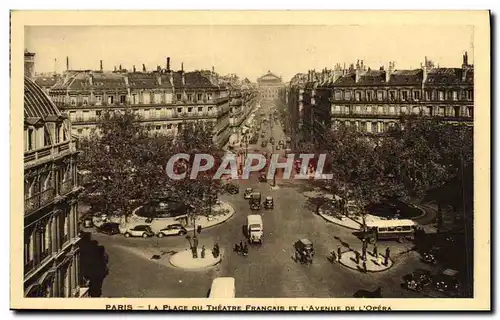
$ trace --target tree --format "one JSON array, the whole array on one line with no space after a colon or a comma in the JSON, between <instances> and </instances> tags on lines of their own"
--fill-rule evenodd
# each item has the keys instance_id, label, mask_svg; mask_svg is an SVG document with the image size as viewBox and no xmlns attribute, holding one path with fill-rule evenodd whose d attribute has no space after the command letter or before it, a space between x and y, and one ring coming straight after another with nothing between
<instances>
[{"instance_id":1,"label":"tree","mask_svg":"<svg viewBox=\"0 0 500 320\"><path fill-rule=\"evenodd\" d=\"M132 113L128 111L123 113L104 112L98 124L97 131L81 141L81 155L79 159L79 167L83 170L89 171L89 177L92 182L92 197L87 191L86 198L95 208L109 215L129 216L136 205L133 200L143 203L149 200L151 194L164 187L167 181L163 168L172 150L172 142L170 138L162 136L151 136L137 120L140 120Z\"/></svg>"}]
</instances>

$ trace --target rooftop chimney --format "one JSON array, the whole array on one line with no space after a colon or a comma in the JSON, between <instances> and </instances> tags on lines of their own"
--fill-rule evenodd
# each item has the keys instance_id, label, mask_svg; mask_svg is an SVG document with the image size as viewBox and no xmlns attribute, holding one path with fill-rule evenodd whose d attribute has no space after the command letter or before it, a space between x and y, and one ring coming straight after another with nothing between
<instances>
[{"instance_id":1,"label":"rooftop chimney","mask_svg":"<svg viewBox=\"0 0 500 320\"><path fill-rule=\"evenodd\" d=\"M389 62L388 68L386 72L386 82L389 82L391 74L394 72L395 62L393 61L391 62Z\"/></svg>"},{"instance_id":2,"label":"rooftop chimney","mask_svg":"<svg viewBox=\"0 0 500 320\"><path fill-rule=\"evenodd\" d=\"M167 57L166 71L169 72L170 70L170 57Z\"/></svg>"},{"instance_id":3,"label":"rooftop chimney","mask_svg":"<svg viewBox=\"0 0 500 320\"><path fill-rule=\"evenodd\" d=\"M115 65L114 67L114 72L118 71L117 70L117 67Z\"/></svg>"},{"instance_id":4,"label":"rooftop chimney","mask_svg":"<svg viewBox=\"0 0 500 320\"><path fill-rule=\"evenodd\" d=\"M103 60L100 60L100 71L103 72Z\"/></svg>"},{"instance_id":5,"label":"rooftop chimney","mask_svg":"<svg viewBox=\"0 0 500 320\"><path fill-rule=\"evenodd\" d=\"M67 55L66 60L66 71L70 70L69 69L69 58Z\"/></svg>"},{"instance_id":6,"label":"rooftop chimney","mask_svg":"<svg viewBox=\"0 0 500 320\"><path fill-rule=\"evenodd\" d=\"M133 66L133 72L135 73L136 72L136 68L134 64Z\"/></svg>"},{"instance_id":7,"label":"rooftop chimney","mask_svg":"<svg viewBox=\"0 0 500 320\"><path fill-rule=\"evenodd\" d=\"M146 69L145 64L142 64L142 71L145 72L146 72Z\"/></svg>"},{"instance_id":8,"label":"rooftop chimney","mask_svg":"<svg viewBox=\"0 0 500 320\"><path fill-rule=\"evenodd\" d=\"M34 77L34 63L35 53L31 53L27 51L25 51L24 54L24 72L25 76L31 79L35 78Z\"/></svg>"},{"instance_id":9,"label":"rooftop chimney","mask_svg":"<svg viewBox=\"0 0 500 320\"><path fill-rule=\"evenodd\" d=\"M183 61L181 64L181 72L182 80L182 84L185 85L185 75L183 65Z\"/></svg>"},{"instance_id":10,"label":"rooftop chimney","mask_svg":"<svg viewBox=\"0 0 500 320\"><path fill-rule=\"evenodd\" d=\"M464 68L468 66L469 66L468 61L468 54L466 50L465 53L463 56L463 63L462 67Z\"/></svg>"},{"instance_id":11,"label":"rooftop chimney","mask_svg":"<svg viewBox=\"0 0 500 320\"><path fill-rule=\"evenodd\" d=\"M120 63L119 67L119 71L122 71L122 65Z\"/></svg>"}]
</instances>

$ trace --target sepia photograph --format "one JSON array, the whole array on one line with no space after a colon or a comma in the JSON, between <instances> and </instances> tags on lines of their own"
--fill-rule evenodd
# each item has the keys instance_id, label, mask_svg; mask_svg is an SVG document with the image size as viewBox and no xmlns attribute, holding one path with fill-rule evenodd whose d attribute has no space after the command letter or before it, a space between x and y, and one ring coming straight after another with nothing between
<instances>
[{"instance_id":1,"label":"sepia photograph","mask_svg":"<svg viewBox=\"0 0 500 320\"><path fill-rule=\"evenodd\" d=\"M279 311L490 310L490 152L489 13L485 11L441 12L282 12L59 12L13 11L12 21L11 190L11 308L196 311ZM106 15L117 17L112 24Z\"/></svg>"}]
</instances>

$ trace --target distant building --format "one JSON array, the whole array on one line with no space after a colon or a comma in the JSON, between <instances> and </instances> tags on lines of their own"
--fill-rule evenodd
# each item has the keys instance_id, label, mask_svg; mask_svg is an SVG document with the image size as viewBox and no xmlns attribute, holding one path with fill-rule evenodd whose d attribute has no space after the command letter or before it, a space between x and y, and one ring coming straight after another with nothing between
<instances>
[{"instance_id":1,"label":"distant building","mask_svg":"<svg viewBox=\"0 0 500 320\"><path fill-rule=\"evenodd\" d=\"M49 93L53 100L59 108L68 114L73 126L73 133L79 136L88 136L95 130L101 114L106 110L131 110L139 115L141 122L151 131L165 134L176 135L184 121L205 121L214 123L214 142L221 146L227 145L232 132L230 126L231 110L229 94L230 90L228 86L218 84L219 76L213 71L203 71L185 72L182 64L181 70L173 71L170 67L170 58L167 58L165 69L158 66L155 71L146 71L144 64L141 72L137 71L135 67L130 71L119 68L112 72L104 71L101 64L99 71L87 70L67 70L59 81L49 89Z\"/></svg>"},{"instance_id":2,"label":"distant building","mask_svg":"<svg viewBox=\"0 0 500 320\"><path fill-rule=\"evenodd\" d=\"M269 70L267 74L257 79L259 93L259 97L263 100L275 100L279 98L279 90L283 85L282 78L275 75Z\"/></svg>"},{"instance_id":3,"label":"distant building","mask_svg":"<svg viewBox=\"0 0 500 320\"><path fill-rule=\"evenodd\" d=\"M79 243L81 239L79 233L77 196L80 190L78 186L76 160L77 152L74 140L71 135L71 124L44 92L33 80L26 76L24 82L24 252L24 294L28 297L88 297L88 287L80 272L81 267ZM31 71L33 66L29 60L27 71ZM28 59L34 56L27 55Z\"/></svg>"}]
</instances>

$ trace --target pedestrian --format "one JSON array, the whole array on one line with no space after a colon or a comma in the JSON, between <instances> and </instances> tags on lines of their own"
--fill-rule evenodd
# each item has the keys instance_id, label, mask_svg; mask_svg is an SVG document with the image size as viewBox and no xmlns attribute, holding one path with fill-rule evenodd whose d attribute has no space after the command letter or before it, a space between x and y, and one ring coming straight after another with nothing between
<instances>
[{"instance_id":1,"label":"pedestrian","mask_svg":"<svg viewBox=\"0 0 500 320\"><path fill-rule=\"evenodd\" d=\"M335 263L337 259L334 249L331 253L331 262L334 263Z\"/></svg>"},{"instance_id":2,"label":"pedestrian","mask_svg":"<svg viewBox=\"0 0 500 320\"><path fill-rule=\"evenodd\" d=\"M362 257L361 257L364 262L366 259L366 252L367 250L365 246L363 246L362 251Z\"/></svg>"},{"instance_id":3,"label":"pedestrian","mask_svg":"<svg viewBox=\"0 0 500 320\"><path fill-rule=\"evenodd\" d=\"M338 261L340 262L341 261L342 253L340 246L339 246L337 250Z\"/></svg>"},{"instance_id":4,"label":"pedestrian","mask_svg":"<svg viewBox=\"0 0 500 320\"><path fill-rule=\"evenodd\" d=\"M217 242L215 245L216 255L217 258L220 254L220 248Z\"/></svg>"},{"instance_id":5,"label":"pedestrian","mask_svg":"<svg viewBox=\"0 0 500 320\"><path fill-rule=\"evenodd\" d=\"M373 251L373 255L376 259L378 256L378 251L377 246L378 245L374 244Z\"/></svg>"},{"instance_id":6,"label":"pedestrian","mask_svg":"<svg viewBox=\"0 0 500 320\"><path fill-rule=\"evenodd\" d=\"M197 229L197 233L200 234L202 230L202 226L200 225L198 225Z\"/></svg>"},{"instance_id":7,"label":"pedestrian","mask_svg":"<svg viewBox=\"0 0 500 320\"><path fill-rule=\"evenodd\" d=\"M248 247L246 243L245 243L242 249L242 251L244 255L248 254Z\"/></svg>"},{"instance_id":8,"label":"pedestrian","mask_svg":"<svg viewBox=\"0 0 500 320\"><path fill-rule=\"evenodd\" d=\"M201 258L203 258L204 260L205 256L205 252L206 248L205 250L205 245L203 245L201 251Z\"/></svg>"},{"instance_id":9,"label":"pedestrian","mask_svg":"<svg viewBox=\"0 0 500 320\"><path fill-rule=\"evenodd\" d=\"M240 244L239 245L241 250L243 247L243 241L240 240Z\"/></svg>"},{"instance_id":10,"label":"pedestrian","mask_svg":"<svg viewBox=\"0 0 500 320\"><path fill-rule=\"evenodd\" d=\"M360 260L360 253L357 251L355 251L356 263L359 264Z\"/></svg>"},{"instance_id":11,"label":"pedestrian","mask_svg":"<svg viewBox=\"0 0 500 320\"><path fill-rule=\"evenodd\" d=\"M386 265L387 266L389 261L390 255L390 249L388 248L387 247L384 261L384 265Z\"/></svg>"}]
</instances>

